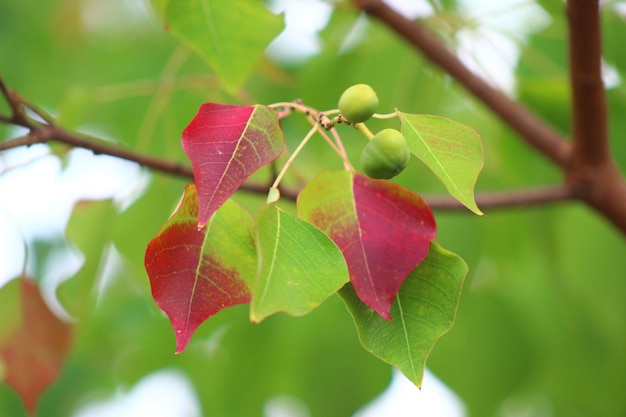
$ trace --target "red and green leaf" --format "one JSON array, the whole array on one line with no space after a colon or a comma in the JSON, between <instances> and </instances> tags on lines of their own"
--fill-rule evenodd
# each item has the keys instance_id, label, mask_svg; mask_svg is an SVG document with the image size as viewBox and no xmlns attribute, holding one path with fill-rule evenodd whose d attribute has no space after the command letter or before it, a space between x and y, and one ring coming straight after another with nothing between
<instances>
[{"instance_id":1,"label":"red and green leaf","mask_svg":"<svg viewBox=\"0 0 626 417\"><path fill-rule=\"evenodd\" d=\"M0 359L3 363L5 382L19 394L28 412L34 415L39 398L46 388L54 382L60 373L63 362L71 347L73 338L73 327L59 319L48 307L41 294L38 286L33 280L23 277L2 287L2 293L15 291L19 292L19 305L13 305L14 312L3 311L14 317L20 317L18 321L12 323L10 329L2 329L0 341Z\"/></svg>"},{"instance_id":2,"label":"red and green leaf","mask_svg":"<svg viewBox=\"0 0 626 417\"><path fill-rule=\"evenodd\" d=\"M420 263L427 256L430 242L435 238L436 230L435 220L429 208L419 195L390 181L371 179L363 175L340 171L328 171L320 174L303 189L298 198L298 216L322 229L336 243L346 259L352 284L359 298L385 319L391 320L390 307L405 279Z\"/></svg>"},{"instance_id":3,"label":"red and green leaf","mask_svg":"<svg viewBox=\"0 0 626 417\"><path fill-rule=\"evenodd\" d=\"M296 316L304 315L315 308L331 295L338 291L349 279L347 266L342 254L332 240L316 227L279 208L272 203L263 207L258 216L258 228L257 243L260 258L259 269L251 307L251 321L258 322L273 313L280 311Z\"/></svg>"},{"instance_id":4,"label":"red and green leaf","mask_svg":"<svg viewBox=\"0 0 626 417\"><path fill-rule=\"evenodd\" d=\"M225 308L250 301L250 286L256 275L257 265L255 241L254 219L246 210L229 200L217 211L205 228L198 229L198 197L194 185L187 185L178 208L149 243L145 254L145 265L150 281L153 297L156 303L168 316L175 331L176 341L176 354L183 351L195 331L201 323Z\"/></svg>"},{"instance_id":5,"label":"red and green leaf","mask_svg":"<svg viewBox=\"0 0 626 417\"><path fill-rule=\"evenodd\" d=\"M425 363L437 340L449 330L454 322L463 284L468 268L463 259L432 242L428 256L408 277L396 297L392 307L393 321L382 320L376 313L361 302L351 287L347 286L339 292L353 317L362 345L376 356L399 369L410 380L419 387L422 381Z\"/></svg>"},{"instance_id":6,"label":"red and green leaf","mask_svg":"<svg viewBox=\"0 0 626 417\"><path fill-rule=\"evenodd\" d=\"M206 103L200 107L199 112L185 129L182 136L182 148L192 163L199 204L198 219L198 226L203 227L214 213L255 171L271 162L281 154L284 148L284 137L279 125L276 112L268 107L260 105L250 106L227 105L214 103Z\"/></svg>"}]
</instances>

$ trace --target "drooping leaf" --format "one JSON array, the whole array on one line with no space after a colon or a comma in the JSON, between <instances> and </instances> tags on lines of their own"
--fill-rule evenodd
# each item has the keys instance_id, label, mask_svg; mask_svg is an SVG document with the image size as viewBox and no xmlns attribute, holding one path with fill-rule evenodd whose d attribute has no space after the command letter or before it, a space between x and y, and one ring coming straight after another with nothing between
<instances>
[{"instance_id":1,"label":"drooping leaf","mask_svg":"<svg viewBox=\"0 0 626 417\"><path fill-rule=\"evenodd\" d=\"M8 333L4 333L0 342L0 359L3 363L5 382L19 394L28 412L34 415L40 396L56 379L60 372L63 362L71 347L73 336L73 330L72 326L62 321L50 310L42 297L37 284L31 279L23 277L16 282L11 283L1 291L11 290L12 285L19 285L20 303L18 310L12 313L21 318L18 325Z\"/></svg>"},{"instance_id":2,"label":"drooping leaf","mask_svg":"<svg viewBox=\"0 0 626 417\"><path fill-rule=\"evenodd\" d=\"M427 358L437 340L450 329L454 321L463 282L468 270L467 264L460 258L432 241L428 256L408 277L397 295L392 307L393 321L383 320L372 310L360 302L353 289L349 286L344 287L340 293L354 319L361 342L365 348L384 361L396 367L404 373L407 378L420 387Z\"/></svg>"},{"instance_id":3,"label":"drooping leaf","mask_svg":"<svg viewBox=\"0 0 626 417\"><path fill-rule=\"evenodd\" d=\"M201 106L198 113L184 131L182 137L182 148L192 163L199 204L198 226L203 227L215 211L258 169L276 159L284 149L284 137L279 125L277 116L274 110L262 105L248 106L227 105L214 103L207 103Z\"/></svg>"},{"instance_id":4,"label":"drooping leaf","mask_svg":"<svg viewBox=\"0 0 626 417\"><path fill-rule=\"evenodd\" d=\"M175 0L169 2L166 11L166 22L170 32L182 40L205 59L222 80L228 89L235 91L254 68L267 46L284 28L283 17L272 14L259 0L232 1L214 0Z\"/></svg>"},{"instance_id":5,"label":"drooping leaf","mask_svg":"<svg viewBox=\"0 0 626 417\"><path fill-rule=\"evenodd\" d=\"M413 154L425 163L442 182L451 195L476 214L483 215L482 211L477 206L474 199L474 189L477 178L483 166L483 149L480 137L474 128L440 116L400 113L400 118L402 122L402 131Z\"/></svg>"},{"instance_id":6,"label":"drooping leaf","mask_svg":"<svg viewBox=\"0 0 626 417\"><path fill-rule=\"evenodd\" d=\"M317 176L301 192L298 198L298 216L322 229L335 242L342 252L347 262L351 281L360 299L387 320L391 320L390 306L403 282L410 272L414 270L427 255L430 241L434 239L436 232L435 220L429 208L419 195L390 181L372 179L360 174L354 174L343 171L326 171Z\"/></svg>"},{"instance_id":7,"label":"drooping leaf","mask_svg":"<svg viewBox=\"0 0 626 417\"><path fill-rule=\"evenodd\" d=\"M314 226L281 209L273 204L263 206L257 218L258 228L257 242L259 247L260 265L251 306L251 321L258 322L279 310L298 317L309 312L334 293L349 280L348 270L343 255L331 239Z\"/></svg>"},{"instance_id":8,"label":"drooping leaf","mask_svg":"<svg viewBox=\"0 0 626 417\"><path fill-rule=\"evenodd\" d=\"M195 185L187 185L181 202L174 213L148 245L145 257L145 267L150 279L153 298L158 306L168 315L176 334L176 353L182 353L199 324L225 308L250 301L250 287L255 277L257 266L254 231L254 220L249 213L232 201L228 201L218 210L204 229L197 229L197 210L198 204Z\"/></svg>"}]
</instances>

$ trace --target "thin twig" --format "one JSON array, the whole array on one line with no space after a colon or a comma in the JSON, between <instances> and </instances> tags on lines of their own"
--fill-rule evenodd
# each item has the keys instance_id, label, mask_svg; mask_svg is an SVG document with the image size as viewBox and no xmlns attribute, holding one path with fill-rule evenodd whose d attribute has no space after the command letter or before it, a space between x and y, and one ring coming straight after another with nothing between
<instances>
[{"instance_id":1,"label":"thin twig","mask_svg":"<svg viewBox=\"0 0 626 417\"><path fill-rule=\"evenodd\" d=\"M106 144L102 140L74 134L58 127L50 126L35 129L29 134L5 141L0 142L0 152L19 147L55 141L72 146L90 150L97 155L107 155L134 162L143 167L149 168L160 172L189 179L193 181L194 177L192 167L188 165L127 150L118 146ZM269 188L268 184L244 183L239 190L260 194L266 194ZM299 192L297 188L280 186L281 195L290 200L295 200Z\"/></svg>"},{"instance_id":2,"label":"thin twig","mask_svg":"<svg viewBox=\"0 0 626 417\"><path fill-rule=\"evenodd\" d=\"M0 91L9 105L11 109L12 117L16 117L17 114L21 113L18 100L16 100L12 92L8 88L0 76Z\"/></svg>"},{"instance_id":3,"label":"thin twig","mask_svg":"<svg viewBox=\"0 0 626 417\"><path fill-rule=\"evenodd\" d=\"M532 189L489 193L481 193L476 196L476 204L483 209L522 208L533 206L550 204L570 200L576 198L575 190L566 185L549 187L540 187ZM431 208L431 209L444 211L451 210L467 209L458 201L447 197L427 196L423 196Z\"/></svg>"},{"instance_id":4,"label":"thin twig","mask_svg":"<svg viewBox=\"0 0 626 417\"><path fill-rule=\"evenodd\" d=\"M23 146L28 146L39 143L46 143L52 141L57 141L74 147L78 147L90 150L97 155L108 155L134 162L142 166L175 175L193 178L193 170L189 166L168 160L154 157L122 148L118 146L106 144L101 140L73 134L62 128L54 126L48 126L33 130L30 134L2 142L0 142L0 151Z\"/></svg>"}]
</instances>

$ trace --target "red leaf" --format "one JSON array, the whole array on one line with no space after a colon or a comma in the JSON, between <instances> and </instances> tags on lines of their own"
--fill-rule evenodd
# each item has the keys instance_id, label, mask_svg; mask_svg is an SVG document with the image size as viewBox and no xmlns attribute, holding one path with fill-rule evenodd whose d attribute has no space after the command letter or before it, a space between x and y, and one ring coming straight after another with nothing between
<instances>
[{"instance_id":1,"label":"red leaf","mask_svg":"<svg viewBox=\"0 0 626 417\"><path fill-rule=\"evenodd\" d=\"M72 326L62 321L51 312L42 297L36 283L29 279L21 278L19 291L21 300L21 323L0 341L0 357L4 363L6 370L6 383L17 391L29 413L34 415L39 397L46 388L55 381L61 369L63 361L71 348L73 332Z\"/></svg>"},{"instance_id":2,"label":"red leaf","mask_svg":"<svg viewBox=\"0 0 626 417\"><path fill-rule=\"evenodd\" d=\"M224 308L250 301L249 282L255 278L257 264L254 237L254 220L246 211L232 202L223 205L204 229L197 229L198 200L194 184L186 186L182 201L177 209L147 246L145 258L145 267L150 279L152 294L156 303L168 316L175 331L176 341L176 353L181 353L200 324Z\"/></svg>"},{"instance_id":3,"label":"red leaf","mask_svg":"<svg viewBox=\"0 0 626 417\"><path fill-rule=\"evenodd\" d=\"M198 113L184 131L182 137L182 147L193 165L195 182L198 191L199 207L198 226L203 227L215 211L257 170L277 158L284 149L284 138L275 112L268 107L259 105L253 106L242 106L207 103L201 106Z\"/></svg>"},{"instance_id":4,"label":"red leaf","mask_svg":"<svg viewBox=\"0 0 626 417\"><path fill-rule=\"evenodd\" d=\"M428 253L430 241L436 237L436 226L434 218L429 208L419 195L390 181L372 179L360 174L355 175L347 172L330 171L323 173L306 186L298 198L298 212L301 217L316 225L330 236L343 253L349 268L351 282L359 298L385 319L390 320L390 308L404 280L421 262Z\"/></svg>"}]
</instances>

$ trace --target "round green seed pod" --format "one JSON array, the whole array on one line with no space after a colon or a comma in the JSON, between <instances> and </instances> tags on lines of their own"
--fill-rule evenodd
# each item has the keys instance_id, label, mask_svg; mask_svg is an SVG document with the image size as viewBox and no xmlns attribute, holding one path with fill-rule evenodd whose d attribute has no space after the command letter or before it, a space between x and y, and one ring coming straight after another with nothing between
<instances>
[{"instance_id":1,"label":"round green seed pod","mask_svg":"<svg viewBox=\"0 0 626 417\"><path fill-rule=\"evenodd\" d=\"M353 123L360 123L366 121L376 112L379 102L378 96L371 86L364 84L357 84L346 89L339 99L338 107L342 117Z\"/></svg>"},{"instance_id":2,"label":"round green seed pod","mask_svg":"<svg viewBox=\"0 0 626 417\"><path fill-rule=\"evenodd\" d=\"M388 179L393 177L400 173L407 165L410 159L410 152L405 138L402 133L395 129L384 129L375 135L369 143L363 149L360 156L360 164L362 169L365 174L372 178L379 179Z\"/></svg>"}]
</instances>

